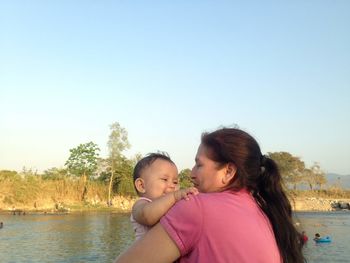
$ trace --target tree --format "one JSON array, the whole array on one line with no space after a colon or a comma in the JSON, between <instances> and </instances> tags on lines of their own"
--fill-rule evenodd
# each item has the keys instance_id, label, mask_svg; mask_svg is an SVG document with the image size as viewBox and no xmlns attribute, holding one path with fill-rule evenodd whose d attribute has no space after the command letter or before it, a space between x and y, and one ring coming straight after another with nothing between
<instances>
[{"instance_id":1,"label":"tree","mask_svg":"<svg viewBox=\"0 0 350 263\"><path fill-rule=\"evenodd\" d=\"M142 159L142 156L139 152L129 159L122 155L120 161L119 159L118 164L114 170L114 177L112 185L112 192L115 192L121 195L135 196L136 192L135 193L133 178L132 173L133 175L133 170L137 162ZM99 176L98 180L103 181L110 181L111 175L111 170L109 165L108 169L104 169Z\"/></svg>"},{"instance_id":2,"label":"tree","mask_svg":"<svg viewBox=\"0 0 350 263\"><path fill-rule=\"evenodd\" d=\"M42 177L45 180L59 180L67 176L67 170L65 169L54 167L44 171Z\"/></svg>"},{"instance_id":3,"label":"tree","mask_svg":"<svg viewBox=\"0 0 350 263\"><path fill-rule=\"evenodd\" d=\"M1 170L0 173L0 182L3 181L7 180L20 179L20 175L15 171L5 170Z\"/></svg>"},{"instance_id":4,"label":"tree","mask_svg":"<svg viewBox=\"0 0 350 263\"><path fill-rule=\"evenodd\" d=\"M132 162L132 165L133 167L136 166L136 165L143 157L141 153L137 153L133 156L135 157L132 157L130 161Z\"/></svg>"},{"instance_id":5,"label":"tree","mask_svg":"<svg viewBox=\"0 0 350 263\"><path fill-rule=\"evenodd\" d=\"M123 157L120 162L116 170L115 171L116 179L113 185L113 190L118 193L123 195L134 196L136 193L134 188L134 184L132 174L134 166L134 164L133 160L130 160L124 157Z\"/></svg>"},{"instance_id":6,"label":"tree","mask_svg":"<svg viewBox=\"0 0 350 263\"><path fill-rule=\"evenodd\" d=\"M322 186L327 183L326 176L325 178L325 173L321 170L320 166L318 163L314 163L311 167L310 169L305 169L304 172L303 176L304 178L304 182L308 184L311 190L315 189L317 187L322 190Z\"/></svg>"},{"instance_id":7,"label":"tree","mask_svg":"<svg viewBox=\"0 0 350 263\"><path fill-rule=\"evenodd\" d=\"M304 168L303 175L303 181L307 184L309 185L310 190L313 190L314 186L315 186L316 182L315 174L313 173L312 169L310 169L306 168L305 170Z\"/></svg>"},{"instance_id":8,"label":"tree","mask_svg":"<svg viewBox=\"0 0 350 263\"><path fill-rule=\"evenodd\" d=\"M193 185L191 178L191 170L187 168L180 171L179 176L180 182L180 186L181 188L185 188L192 187Z\"/></svg>"},{"instance_id":9,"label":"tree","mask_svg":"<svg viewBox=\"0 0 350 263\"><path fill-rule=\"evenodd\" d=\"M108 159L110 167L111 174L110 176L108 192L108 205L111 205L111 193L112 189L115 170L124 158L122 154L122 152L126 149L130 148L130 144L128 140L128 135L127 130L120 126L121 125L117 122L116 122L112 124L111 123L110 128L111 132L109 136L109 139L107 144L109 152L109 156Z\"/></svg>"},{"instance_id":10,"label":"tree","mask_svg":"<svg viewBox=\"0 0 350 263\"><path fill-rule=\"evenodd\" d=\"M24 166L22 168L22 172L21 170L20 174L25 177L28 176L37 176L38 174L38 172L36 168L35 170L32 168L28 168Z\"/></svg>"},{"instance_id":11,"label":"tree","mask_svg":"<svg viewBox=\"0 0 350 263\"><path fill-rule=\"evenodd\" d=\"M322 189L322 186L326 184L327 183L327 179L326 179L324 171L322 171L319 164L315 162L311 168L311 169L314 175L315 179L315 184L320 188L318 189Z\"/></svg>"},{"instance_id":12,"label":"tree","mask_svg":"<svg viewBox=\"0 0 350 263\"><path fill-rule=\"evenodd\" d=\"M299 157L296 157L287 152L272 152L274 153L268 152L268 156L276 162L279 168L279 170L284 181L287 185L289 184L293 186L294 190L296 190L296 186L301 182L302 182L303 176L303 172L305 168L305 165L303 161L301 161Z\"/></svg>"},{"instance_id":13,"label":"tree","mask_svg":"<svg viewBox=\"0 0 350 263\"><path fill-rule=\"evenodd\" d=\"M70 149L70 154L69 158L66 162L65 165L70 173L74 175L82 178L83 182L83 187L82 200L84 200L87 193L87 186L86 182L90 177L97 169L97 161L99 154L100 150L96 144L92 142L87 142L89 143L81 144L75 148Z\"/></svg>"}]
</instances>

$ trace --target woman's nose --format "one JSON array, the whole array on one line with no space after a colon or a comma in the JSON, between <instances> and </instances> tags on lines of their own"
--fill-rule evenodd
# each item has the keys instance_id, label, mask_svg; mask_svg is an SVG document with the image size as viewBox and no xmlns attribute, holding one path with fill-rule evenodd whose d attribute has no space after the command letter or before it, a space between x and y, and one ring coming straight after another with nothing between
<instances>
[{"instance_id":1,"label":"woman's nose","mask_svg":"<svg viewBox=\"0 0 350 263\"><path fill-rule=\"evenodd\" d=\"M191 171L190 176L191 179L193 180L195 178L195 174L194 169L195 171L195 166L194 166Z\"/></svg>"}]
</instances>

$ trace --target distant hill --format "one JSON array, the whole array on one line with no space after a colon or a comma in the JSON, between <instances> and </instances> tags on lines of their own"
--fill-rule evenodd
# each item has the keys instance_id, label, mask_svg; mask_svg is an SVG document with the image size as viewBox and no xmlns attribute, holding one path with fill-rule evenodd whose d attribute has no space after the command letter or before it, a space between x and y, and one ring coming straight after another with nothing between
<instances>
[{"instance_id":1,"label":"distant hill","mask_svg":"<svg viewBox=\"0 0 350 263\"><path fill-rule=\"evenodd\" d=\"M350 189L350 175L343 175L332 173L328 173L327 175L326 173L327 182L327 186L331 186L334 185L338 186L339 185L343 188L345 188Z\"/></svg>"}]
</instances>

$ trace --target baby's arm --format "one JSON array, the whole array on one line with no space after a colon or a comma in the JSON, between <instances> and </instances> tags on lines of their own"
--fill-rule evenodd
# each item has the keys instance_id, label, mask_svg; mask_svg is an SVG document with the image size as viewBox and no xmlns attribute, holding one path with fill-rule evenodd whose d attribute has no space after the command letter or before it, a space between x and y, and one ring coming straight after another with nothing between
<instances>
[{"instance_id":1,"label":"baby's arm","mask_svg":"<svg viewBox=\"0 0 350 263\"><path fill-rule=\"evenodd\" d=\"M139 223L144 225L151 226L157 223L164 214L178 201L182 199L188 200L190 194L198 194L198 190L192 186L191 188L183 189L168 193L150 202L141 199L141 200L136 201L132 209L132 213L135 220Z\"/></svg>"}]
</instances>

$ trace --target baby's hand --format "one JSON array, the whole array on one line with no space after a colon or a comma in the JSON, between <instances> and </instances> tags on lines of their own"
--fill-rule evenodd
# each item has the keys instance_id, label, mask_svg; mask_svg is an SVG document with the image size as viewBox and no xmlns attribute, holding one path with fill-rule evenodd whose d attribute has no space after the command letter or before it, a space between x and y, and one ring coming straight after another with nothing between
<instances>
[{"instance_id":1,"label":"baby's hand","mask_svg":"<svg viewBox=\"0 0 350 263\"><path fill-rule=\"evenodd\" d=\"M174 194L175 200L178 201L182 199L187 200L189 200L189 195L191 194L195 195L199 193L197 188L193 187L189 187L191 188L182 189L175 191Z\"/></svg>"}]
</instances>

